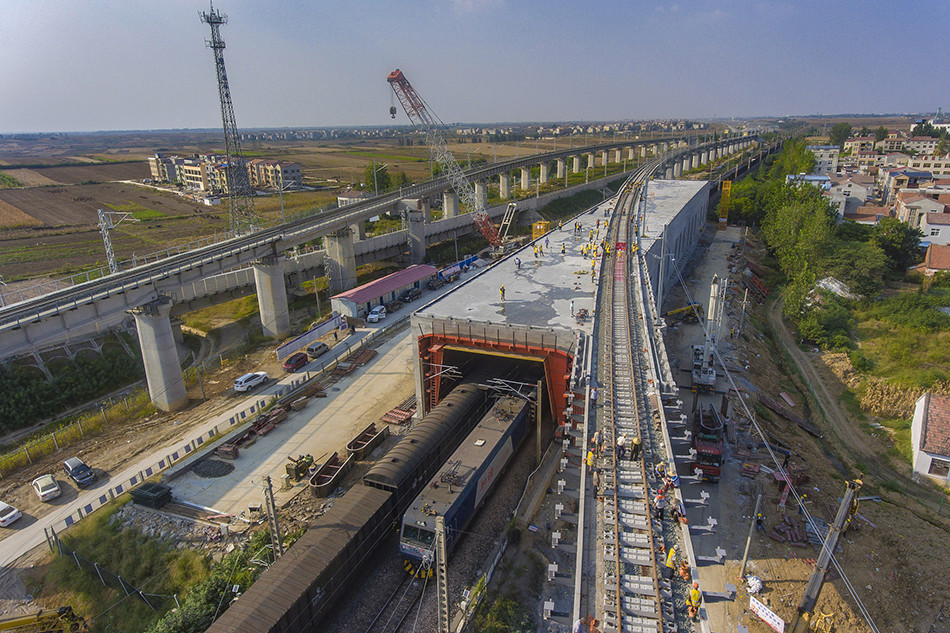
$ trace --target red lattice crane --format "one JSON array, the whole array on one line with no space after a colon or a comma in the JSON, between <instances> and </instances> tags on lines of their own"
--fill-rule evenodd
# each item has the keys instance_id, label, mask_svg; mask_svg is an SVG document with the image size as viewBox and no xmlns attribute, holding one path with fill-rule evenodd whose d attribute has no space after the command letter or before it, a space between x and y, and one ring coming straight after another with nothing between
<instances>
[{"instance_id":1,"label":"red lattice crane","mask_svg":"<svg viewBox=\"0 0 950 633\"><path fill-rule=\"evenodd\" d=\"M472 185L467 179L458 163L448 148L442 132L444 124L428 107L425 102L412 86L401 70L397 69L388 75L387 80L413 125L425 132L427 145L431 148L437 162L463 204L471 209L474 223L491 245L497 249L503 248L504 241L485 210L483 203L476 195ZM390 106L391 117L396 118L396 106Z\"/></svg>"}]
</instances>

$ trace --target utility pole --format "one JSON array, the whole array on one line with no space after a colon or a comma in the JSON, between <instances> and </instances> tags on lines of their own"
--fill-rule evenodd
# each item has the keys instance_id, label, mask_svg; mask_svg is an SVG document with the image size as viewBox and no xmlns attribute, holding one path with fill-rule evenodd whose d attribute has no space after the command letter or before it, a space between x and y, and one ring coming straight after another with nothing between
<instances>
[{"instance_id":1,"label":"utility pole","mask_svg":"<svg viewBox=\"0 0 950 633\"><path fill-rule=\"evenodd\" d=\"M275 560L284 554L284 549L278 523L278 519L272 489L271 477L267 475L264 479L263 489L269 528L274 555Z\"/></svg>"},{"instance_id":2,"label":"utility pole","mask_svg":"<svg viewBox=\"0 0 950 633\"><path fill-rule=\"evenodd\" d=\"M744 578L752 536L753 536L757 517L758 517L758 513L762 496L761 492L759 492L756 502L748 535L743 558L739 575L740 580Z\"/></svg>"},{"instance_id":3,"label":"utility pole","mask_svg":"<svg viewBox=\"0 0 950 633\"><path fill-rule=\"evenodd\" d=\"M846 526L857 509L857 494L863 484L861 480L847 481L847 488L836 515L834 522L830 527L824 542L813 572L808 582L790 631L792 633L807 633L811 615L827 573L831 558L838 541Z\"/></svg>"},{"instance_id":4,"label":"utility pole","mask_svg":"<svg viewBox=\"0 0 950 633\"><path fill-rule=\"evenodd\" d=\"M438 629L439 633L449 633L450 628L449 611L449 603L447 581L447 556L445 538L445 530L444 517L439 514L436 518L436 558L438 593L439 597L438 620Z\"/></svg>"},{"instance_id":5,"label":"utility pole","mask_svg":"<svg viewBox=\"0 0 950 633\"><path fill-rule=\"evenodd\" d=\"M744 324L744 316L746 311L747 303L748 292L748 288L746 288L744 294L744 295L740 317L740 320L736 334L737 336L741 336Z\"/></svg>"}]
</instances>

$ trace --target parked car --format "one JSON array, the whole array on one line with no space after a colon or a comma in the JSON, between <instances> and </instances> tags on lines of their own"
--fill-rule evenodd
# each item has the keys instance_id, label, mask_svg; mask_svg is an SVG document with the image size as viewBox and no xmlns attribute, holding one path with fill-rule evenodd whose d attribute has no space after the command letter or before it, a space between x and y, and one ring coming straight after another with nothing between
<instances>
[{"instance_id":1,"label":"parked car","mask_svg":"<svg viewBox=\"0 0 950 633\"><path fill-rule=\"evenodd\" d=\"M1 501L0 502L0 527L7 527L22 516L21 512L16 508Z\"/></svg>"},{"instance_id":2,"label":"parked car","mask_svg":"<svg viewBox=\"0 0 950 633\"><path fill-rule=\"evenodd\" d=\"M438 277L434 277L427 282L426 287L430 290L436 290L444 286L446 282L442 278Z\"/></svg>"},{"instance_id":3,"label":"parked car","mask_svg":"<svg viewBox=\"0 0 950 633\"><path fill-rule=\"evenodd\" d=\"M392 313L400 309L404 306L403 302L397 299L385 304L385 309L386 307L387 314Z\"/></svg>"},{"instance_id":4,"label":"parked car","mask_svg":"<svg viewBox=\"0 0 950 633\"><path fill-rule=\"evenodd\" d=\"M295 371L305 366L309 362L309 358L306 352L298 352L293 354L283 362L282 366L284 370L290 372Z\"/></svg>"},{"instance_id":5,"label":"parked car","mask_svg":"<svg viewBox=\"0 0 950 633\"><path fill-rule=\"evenodd\" d=\"M306 348L306 352L309 357L314 359L317 358L328 351L330 349L326 343L318 341L313 343Z\"/></svg>"},{"instance_id":6,"label":"parked car","mask_svg":"<svg viewBox=\"0 0 950 633\"><path fill-rule=\"evenodd\" d=\"M416 299L421 297L422 293L421 289L417 288L410 288L403 293L399 298L403 303L410 303Z\"/></svg>"},{"instance_id":7,"label":"parked car","mask_svg":"<svg viewBox=\"0 0 950 633\"><path fill-rule=\"evenodd\" d=\"M63 462L63 468L65 473L78 487L83 488L93 483L96 478L94 471L78 457L72 457Z\"/></svg>"},{"instance_id":8,"label":"parked car","mask_svg":"<svg viewBox=\"0 0 950 633\"><path fill-rule=\"evenodd\" d=\"M234 381L234 390L238 392L245 392L268 381L268 375L264 372L254 372L243 375Z\"/></svg>"},{"instance_id":9,"label":"parked car","mask_svg":"<svg viewBox=\"0 0 950 633\"><path fill-rule=\"evenodd\" d=\"M61 494L61 489L58 483L51 474L45 474L33 480L32 486L39 499L45 502L57 497Z\"/></svg>"},{"instance_id":10,"label":"parked car","mask_svg":"<svg viewBox=\"0 0 950 633\"><path fill-rule=\"evenodd\" d=\"M367 318L368 323L376 323L386 318L386 314L387 314L385 306L380 305L375 307L368 313Z\"/></svg>"}]
</instances>

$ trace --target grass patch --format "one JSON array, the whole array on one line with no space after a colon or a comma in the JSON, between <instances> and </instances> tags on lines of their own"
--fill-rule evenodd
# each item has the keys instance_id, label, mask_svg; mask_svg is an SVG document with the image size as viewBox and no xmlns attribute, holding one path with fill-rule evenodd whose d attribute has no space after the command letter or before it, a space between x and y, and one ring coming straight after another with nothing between
<instances>
[{"instance_id":1,"label":"grass patch","mask_svg":"<svg viewBox=\"0 0 950 633\"><path fill-rule=\"evenodd\" d=\"M889 430L896 449L902 459L911 464L913 459L912 452L911 429L911 420L889 419L887 420L882 420L881 424Z\"/></svg>"},{"instance_id":2,"label":"grass patch","mask_svg":"<svg viewBox=\"0 0 950 633\"><path fill-rule=\"evenodd\" d=\"M5 189L22 187L23 185L21 182L11 176L10 176L2 171L0 171L0 189Z\"/></svg>"},{"instance_id":3,"label":"grass patch","mask_svg":"<svg viewBox=\"0 0 950 633\"><path fill-rule=\"evenodd\" d=\"M134 218L141 221L155 220L160 219L164 219L168 216L163 212L151 209L145 209L147 210L134 211L130 214Z\"/></svg>"},{"instance_id":4,"label":"grass patch","mask_svg":"<svg viewBox=\"0 0 950 633\"><path fill-rule=\"evenodd\" d=\"M206 559L199 552L174 549L159 541L148 538L135 530L121 530L108 521L124 503L117 502L91 515L73 527L62 538L63 542L81 556L118 575L128 582L149 594L184 596L188 589L208 576L209 568ZM91 624L90 633L143 631L159 620L175 604L173 599L152 599L154 610L140 600L132 598L126 599L124 593L103 585L97 576L79 569L71 557L55 555L49 564L35 570L28 582L33 593L48 603L70 604L89 621L93 616L102 615Z\"/></svg>"},{"instance_id":5,"label":"grass patch","mask_svg":"<svg viewBox=\"0 0 950 633\"><path fill-rule=\"evenodd\" d=\"M392 154L379 152L361 151L344 151L345 154L367 158L378 161L403 162L426 162L427 159L416 156L401 154Z\"/></svg>"},{"instance_id":6,"label":"grass patch","mask_svg":"<svg viewBox=\"0 0 950 633\"><path fill-rule=\"evenodd\" d=\"M861 351L872 363L870 375L895 381L904 386L918 386L927 388L937 380L950 380L950 331L928 332L897 325L871 318L859 322L855 330L861 342Z\"/></svg>"},{"instance_id":7,"label":"grass patch","mask_svg":"<svg viewBox=\"0 0 950 633\"><path fill-rule=\"evenodd\" d=\"M199 310L183 315L183 321L187 326L204 332L208 332L227 322L236 321L250 317L258 313L259 309L256 295L247 296L224 303Z\"/></svg>"}]
</instances>

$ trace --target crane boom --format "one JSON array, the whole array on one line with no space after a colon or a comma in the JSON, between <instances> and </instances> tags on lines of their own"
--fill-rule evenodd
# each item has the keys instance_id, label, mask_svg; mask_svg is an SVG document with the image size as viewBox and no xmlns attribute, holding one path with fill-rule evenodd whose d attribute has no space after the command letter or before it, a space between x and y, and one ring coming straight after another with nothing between
<instances>
[{"instance_id":1,"label":"crane boom","mask_svg":"<svg viewBox=\"0 0 950 633\"><path fill-rule=\"evenodd\" d=\"M472 185L467 179L458 163L448 148L442 130L444 124L427 106L425 102L412 86L401 70L397 69L389 74L387 79L392 89L413 125L425 132L427 144L433 152L436 160L463 204L471 209L474 222L484 236L494 248L502 247L503 241L497 229L493 224L483 205L476 195Z\"/></svg>"}]
</instances>

